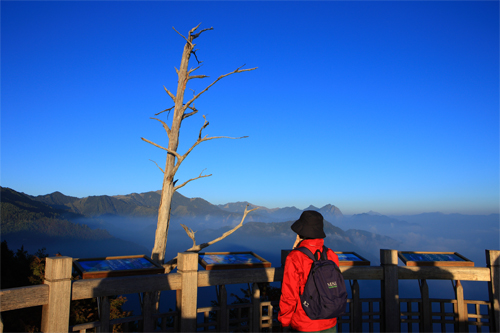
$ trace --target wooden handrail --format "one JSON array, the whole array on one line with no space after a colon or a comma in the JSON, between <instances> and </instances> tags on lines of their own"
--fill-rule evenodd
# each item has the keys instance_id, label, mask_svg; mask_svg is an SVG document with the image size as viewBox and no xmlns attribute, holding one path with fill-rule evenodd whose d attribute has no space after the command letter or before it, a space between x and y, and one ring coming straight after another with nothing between
<instances>
[{"instance_id":1,"label":"wooden handrail","mask_svg":"<svg viewBox=\"0 0 500 333\"><path fill-rule=\"evenodd\" d=\"M481 267L437 267L433 266L423 267L406 267L398 266L398 279L416 279L439 280L451 280L474 281L484 281L488 282L491 281L490 270L489 268Z\"/></svg>"},{"instance_id":2,"label":"wooden handrail","mask_svg":"<svg viewBox=\"0 0 500 333\"><path fill-rule=\"evenodd\" d=\"M276 268L273 267L269 268L253 268L241 270L226 270L198 271L198 287L205 287L210 286L231 284L271 282L282 281L283 275L283 268Z\"/></svg>"},{"instance_id":3,"label":"wooden handrail","mask_svg":"<svg viewBox=\"0 0 500 333\"><path fill-rule=\"evenodd\" d=\"M177 290L181 288L181 277L179 273L166 274L120 277L72 281L72 300L76 300L100 297L160 290ZM490 269L485 267L406 267L398 266L398 279L425 279L432 280L436 279L470 281L491 281ZM270 268L247 269L243 275L241 270L198 271L198 287L204 287L218 285L261 282L274 282L282 280L283 268ZM47 304L48 300L48 285L43 285L22 287L0 290L0 305L1 312ZM346 280L383 280L382 266L340 266L341 270Z\"/></svg>"},{"instance_id":4,"label":"wooden handrail","mask_svg":"<svg viewBox=\"0 0 500 333\"><path fill-rule=\"evenodd\" d=\"M250 318L252 313L262 316L258 282L282 282L284 269L280 267L225 270L198 271L198 258L196 253L179 253L178 273L119 277L70 281L71 273L71 258L65 257L49 258L52 271L46 278L45 284L0 290L0 312L43 305L45 322L42 318L42 328L46 331L67 331L69 314L60 314L61 304L74 300L86 299L100 297L106 306L107 297L135 293L144 293L144 304L152 304L152 293L156 291L176 290L181 331L192 331L196 329L197 297L199 287L220 286L220 312L218 320L219 330L228 330L227 309L233 308L227 304L227 293L224 286L230 284L253 284L252 304L244 305L250 308ZM490 293L488 305L491 309L488 325L495 331L500 331L499 283L497 278L500 274L499 262L500 250L486 250L487 267L398 266L397 250L381 250L381 266L340 266L344 279L352 281L353 297L350 301L353 308L350 314L352 328L357 328L354 322L364 315L359 304L370 300L360 298L358 280L381 280L382 293L381 298L376 300L381 303L377 321L383 330L397 331L401 322L409 323L414 320L401 320L398 284L398 280L418 280L420 285L422 310L420 322L424 330L429 330L433 322L430 311L430 304L436 300L430 298L426 280L452 280L455 293L455 300L437 300L441 302L456 303L457 320L455 329L465 330L468 321L467 308L468 300L464 300L461 281L487 281ZM120 323L142 318L145 331L153 328L155 318L166 314L153 314L150 308L143 308L144 315L119 320ZM79 325L71 328L98 327L102 330L108 330L110 325L119 322L109 320L109 309L102 314L108 319L98 322ZM251 328L264 327L259 318L253 318L249 324ZM52 298L57 301L48 301ZM440 319L441 324L446 323Z\"/></svg>"},{"instance_id":5,"label":"wooden handrail","mask_svg":"<svg viewBox=\"0 0 500 333\"><path fill-rule=\"evenodd\" d=\"M178 273L147 275L107 278L78 280L73 282L72 295L72 300L118 295L145 292L150 292L158 290L177 290L181 288L181 275Z\"/></svg>"},{"instance_id":6,"label":"wooden handrail","mask_svg":"<svg viewBox=\"0 0 500 333\"><path fill-rule=\"evenodd\" d=\"M0 312L13 310L30 307L43 305L48 303L49 285L35 285L25 287L13 288L0 290Z\"/></svg>"}]
</instances>

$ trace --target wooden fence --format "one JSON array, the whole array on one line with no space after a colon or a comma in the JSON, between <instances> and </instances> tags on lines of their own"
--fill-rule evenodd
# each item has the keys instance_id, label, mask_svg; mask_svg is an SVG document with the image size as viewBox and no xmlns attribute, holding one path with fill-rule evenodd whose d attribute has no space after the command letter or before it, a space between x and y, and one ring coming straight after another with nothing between
<instances>
[{"instance_id":1,"label":"wooden fence","mask_svg":"<svg viewBox=\"0 0 500 333\"><path fill-rule=\"evenodd\" d=\"M110 332L116 324L138 322L143 332L162 331L182 332L205 331L227 332L232 331L271 331L280 329L276 317L278 302L262 302L258 283L282 281L283 269L274 267L240 270L198 271L198 255L194 253L179 253L178 273L71 281L72 258L66 257L46 258L45 284L26 287L0 290L0 301L2 316L8 316L10 310L42 305L42 318L41 327L43 332L63 332L76 331L83 332L95 328L99 332ZM415 329L422 332L447 331L450 324L452 331L468 332L471 327L492 332L500 332L499 282L500 278L500 250L486 250L487 267L416 267L398 266L397 250L380 250L380 266L341 266L345 280L349 280L352 296L348 301L347 313L338 319L338 330L355 332L368 331L398 332L402 330L410 332ZM100 321L69 327L70 301L79 299L98 298L100 306ZM142 314L136 316L110 320L109 296L139 293L142 297ZM156 290L175 290L177 310L165 313L155 313L152 301ZM461 281L485 281L489 285L489 300L465 300ZM228 304L226 284L252 284L251 302L244 304ZM455 299L436 299L430 298L427 280L452 280L455 295ZM219 286L218 306L197 308L198 287ZM409 280L419 280L420 298L410 299L399 299L398 281ZM381 298L362 298L359 280L379 280L381 287ZM0 324L0 333L4 325Z\"/></svg>"}]
</instances>

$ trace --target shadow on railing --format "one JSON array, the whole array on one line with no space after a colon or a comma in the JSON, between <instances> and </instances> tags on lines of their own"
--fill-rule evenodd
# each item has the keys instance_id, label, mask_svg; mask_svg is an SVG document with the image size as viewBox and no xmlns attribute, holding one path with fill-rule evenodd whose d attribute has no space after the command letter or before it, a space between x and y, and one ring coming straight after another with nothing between
<instances>
[{"instance_id":1,"label":"shadow on railing","mask_svg":"<svg viewBox=\"0 0 500 333\"><path fill-rule=\"evenodd\" d=\"M47 258L45 284L41 285L1 290L1 313L6 316L12 310L42 305L42 332L59 332L95 330L99 332L113 331L113 325L135 323L142 332L161 331L173 332L214 331L226 332L233 331L264 332L279 330L277 319L278 300L263 300L259 284L282 281L284 269L275 267L238 270L198 271L198 255L194 253L180 253L177 273L71 281L72 258L64 257ZM338 332L385 331L391 332L406 331L468 331L472 328L494 332L500 332L499 282L500 278L500 251L486 250L487 267L414 267L398 266L397 250L381 250L380 266L341 266L345 281L349 280L351 294L345 315L338 319ZM100 306L100 321L81 324L69 327L69 309L71 300L98 298ZM110 320L109 297L134 293L141 294L141 315ZM489 300L465 300L461 281L484 281L488 283ZM455 295L454 299L430 299L427 280L452 280ZM162 313L155 312L155 292L176 290L176 310ZM226 284L249 284L248 300L239 304L228 304ZM399 280L419 280L420 298L399 299ZM199 287L217 286L218 299L213 306L198 308L198 293ZM361 298L360 280L380 280L381 298ZM3 332L3 323L0 327Z\"/></svg>"}]
</instances>

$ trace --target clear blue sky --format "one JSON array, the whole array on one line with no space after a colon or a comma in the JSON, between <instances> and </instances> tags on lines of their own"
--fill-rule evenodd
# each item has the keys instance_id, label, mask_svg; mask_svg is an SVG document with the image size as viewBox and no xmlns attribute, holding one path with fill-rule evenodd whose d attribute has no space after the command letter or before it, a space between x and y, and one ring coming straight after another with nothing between
<instances>
[{"instance_id":1,"label":"clear blue sky","mask_svg":"<svg viewBox=\"0 0 500 333\"><path fill-rule=\"evenodd\" d=\"M16 2L1 1L1 185L36 196L58 191L70 196L113 195L161 189L162 175L151 159L164 166L164 152L140 140L141 136L166 146L168 137L159 123L148 118L173 104L162 86L175 92L177 79L174 68L179 66L184 40L171 27L184 34L202 21L201 28L215 27L197 39L198 57L205 63L197 73L212 76L192 83L197 93L218 76L245 64L258 70L226 77L201 97L195 105L201 112L182 123L180 152L184 152L195 141L204 113L210 122L206 135L250 136L242 140L214 140L198 145L177 174L180 182L199 175L203 169L214 176L190 183L179 192L187 197L201 197L215 204L239 201L274 207L336 204L345 215L373 210L385 214L432 212L486 214L499 212L499 2L388 1L318 2Z\"/></svg>"}]
</instances>

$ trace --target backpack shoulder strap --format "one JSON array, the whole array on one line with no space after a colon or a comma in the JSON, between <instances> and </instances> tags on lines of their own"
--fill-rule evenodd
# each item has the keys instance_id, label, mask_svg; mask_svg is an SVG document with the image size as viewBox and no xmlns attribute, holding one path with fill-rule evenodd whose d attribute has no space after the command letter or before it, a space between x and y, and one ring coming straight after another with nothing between
<instances>
[{"instance_id":1,"label":"backpack shoulder strap","mask_svg":"<svg viewBox=\"0 0 500 333\"><path fill-rule=\"evenodd\" d=\"M312 253L308 248L304 247L298 247L294 249L299 251L303 253L308 256L311 260L316 261L316 259Z\"/></svg>"},{"instance_id":2,"label":"backpack shoulder strap","mask_svg":"<svg viewBox=\"0 0 500 333\"><path fill-rule=\"evenodd\" d=\"M323 250L321 254L322 261L323 260L328 260L328 248L325 246L323 246Z\"/></svg>"},{"instance_id":3,"label":"backpack shoulder strap","mask_svg":"<svg viewBox=\"0 0 500 333\"><path fill-rule=\"evenodd\" d=\"M307 255L310 259L314 261L323 260L327 260L327 259L326 250L325 252L326 247L325 246L322 253L320 250L315 250L317 251L313 254L308 248L304 247L298 247L294 249L297 250Z\"/></svg>"},{"instance_id":4,"label":"backpack shoulder strap","mask_svg":"<svg viewBox=\"0 0 500 333\"><path fill-rule=\"evenodd\" d=\"M322 257L323 255L323 260L329 260L327 255L327 251L330 249L325 246L323 246L323 250ZM336 270L340 273L342 274L340 269L339 265L338 265L334 262L336 261L330 260L334 265Z\"/></svg>"}]
</instances>

